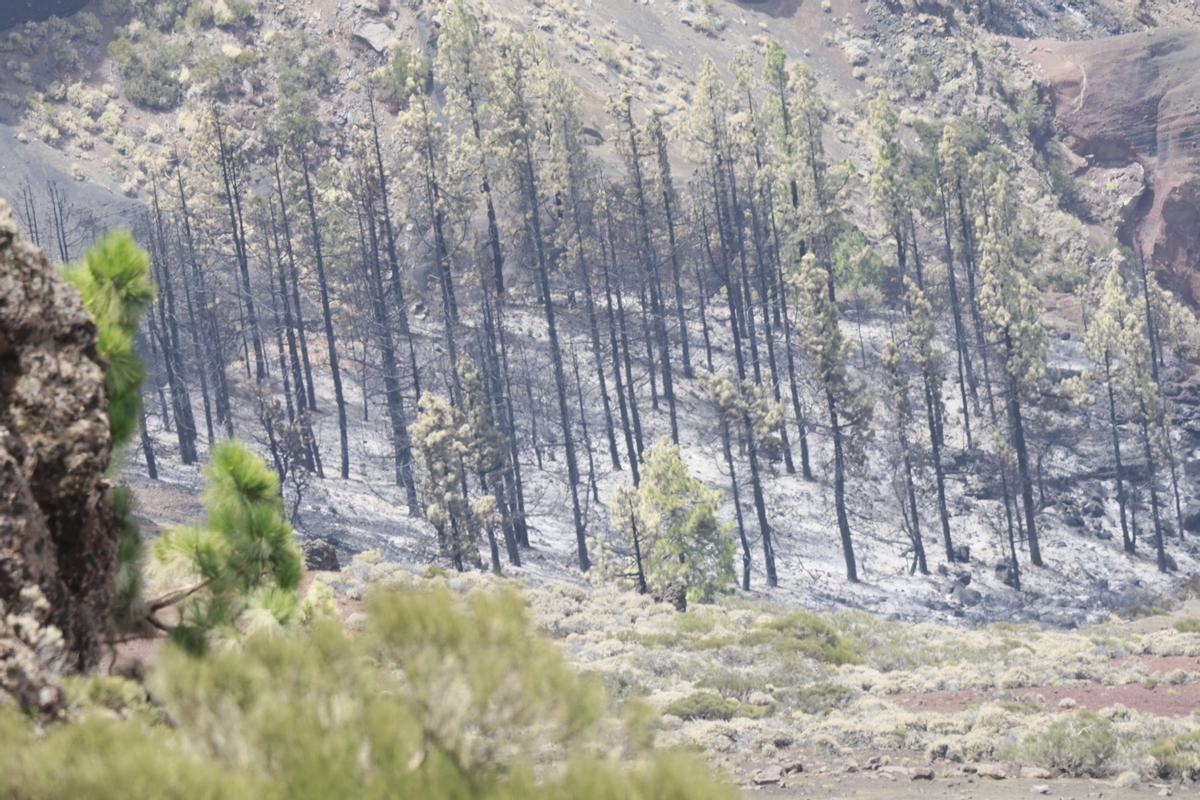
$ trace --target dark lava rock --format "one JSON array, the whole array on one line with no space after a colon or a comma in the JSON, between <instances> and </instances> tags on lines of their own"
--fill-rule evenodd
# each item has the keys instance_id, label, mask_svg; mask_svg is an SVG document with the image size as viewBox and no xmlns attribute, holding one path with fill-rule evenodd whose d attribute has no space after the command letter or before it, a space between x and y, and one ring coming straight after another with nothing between
<instances>
[{"instance_id":1,"label":"dark lava rock","mask_svg":"<svg viewBox=\"0 0 1200 800\"><path fill-rule=\"evenodd\" d=\"M62 700L53 673L90 669L99 662L101 640L108 627L111 600L116 577L118 532L106 473L112 444L106 412L105 368L97 352L96 330L77 293L37 249L19 235L6 203L0 199L0 694L10 694L26 710L52 714Z\"/></svg>"},{"instance_id":2,"label":"dark lava rock","mask_svg":"<svg viewBox=\"0 0 1200 800\"><path fill-rule=\"evenodd\" d=\"M305 565L308 570L321 571L340 571L340 565L336 550L332 544L323 539L309 539L302 544L302 548L305 558Z\"/></svg>"}]
</instances>

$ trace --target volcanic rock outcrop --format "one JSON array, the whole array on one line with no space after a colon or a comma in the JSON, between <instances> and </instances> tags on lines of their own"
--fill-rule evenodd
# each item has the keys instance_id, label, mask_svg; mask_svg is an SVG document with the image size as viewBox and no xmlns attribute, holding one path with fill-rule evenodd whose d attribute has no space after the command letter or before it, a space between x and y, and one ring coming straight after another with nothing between
<instances>
[{"instance_id":1,"label":"volcanic rock outcrop","mask_svg":"<svg viewBox=\"0 0 1200 800\"><path fill-rule=\"evenodd\" d=\"M1137 163L1143 170L1143 189L1118 220L1121 241L1139 250L1154 267L1168 273L1166 283L1195 305L1200 298L1200 145L1200 27L1155 30L1080 42L1037 41L1017 44L1038 67L1053 92L1056 116L1072 150L1092 167L1109 170Z\"/></svg>"},{"instance_id":2,"label":"volcanic rock outcrop","mask_svg":"<svg viewBox=\"0 0 1200 800\"><path fill-rule=\"evenodd\" d=\"M96 350L96 330L75 289L63 280L38 249L20 237L6 203L0 199L0 694L13 695L23 706L51 710L61 698L51 676L60 671L87 668L95 664L106 625L116 563L116 537L110 488L104 474L110 458L111 442L105 408L105 367Z\"/></svg>"}]
</instances>

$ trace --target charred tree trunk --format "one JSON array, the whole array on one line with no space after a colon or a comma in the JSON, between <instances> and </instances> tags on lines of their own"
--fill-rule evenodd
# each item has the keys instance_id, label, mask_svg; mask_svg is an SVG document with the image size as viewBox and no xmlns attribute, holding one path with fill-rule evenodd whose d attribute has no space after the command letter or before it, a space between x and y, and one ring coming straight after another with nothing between
<instances>
[{"instance_id":1,"label":"charred tree trunk","mask_svg":"<svg viewBox=\"0 0 1200 800\"><path fill-rule=\"evenodd\" d=\"M328 290L328 286L322 249L320 228L317 216L306 149L302 144L298 149L300 158L313 246L314 257L322 308L323 318L338 419L341 459L340 472L342 479L349 479L349 452L346 408Z\"/></svg>"}]
</instances>

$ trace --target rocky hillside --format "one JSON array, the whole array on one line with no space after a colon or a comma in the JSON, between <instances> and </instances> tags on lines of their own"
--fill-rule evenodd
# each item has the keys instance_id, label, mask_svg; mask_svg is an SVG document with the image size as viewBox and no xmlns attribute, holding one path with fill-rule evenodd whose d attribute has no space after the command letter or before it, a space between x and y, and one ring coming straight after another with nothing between
<instances>
[{"instance_id":1,"label":"rocky hillside","mask_svg":"<svg viewBox=\"0 0 1200 800\"><path fill-rule=\"evenodd\" d=\"M1068 43L1037 41L1018 43L1054 93L1055 117L1061 126L1081 181L1088 187L1083 210L1086 219L1096 225L1098 236L1111 237L1113 232L1170 275L1170 286L1194 304L1197 300L1197 257L1200 253L1196 223L1200 218L1197 185L1200 149L1195 122L1200 111L1200 27L1173 27L1094 40Z\"/></svg>"},{"instance_id":2,"label":"rocky hillside","mask_svg":"<svg viewBox=\"0 0 1200 800\"><path fill-rule=\"evenodd\" d=\"M866 585L847 586L829 524L834 509L830 483L800 481L779 462L766 471L761 488L782 565L781 596L819 607L860 607L909 619L1021 619L1071 625L1167 597L1197 566L1190 538L1171 551L1174 575L1158 575L1152 555L1119 557L1118 509L1103 408L1069 409L1058 379L1077 377L1089 363L1082 342L1085 286L1109 268L1112 246L1126 243L1167 274L1163 283L1193 301L1194 221L1195 8L1185 1L904 0L765 0L758 2L631 0L497 0L475 4L490 42L507 30L529 33L580 92L579 135L588 157L615 181L625 173L626 145L611 98L628 91L636 117L660 114L679 194L700 197L706 170L688 127L704 62L711 58L730 87L761 72L760 55L770 39L813 70L826 158L844 187L830 210L860 237L846 241L892 265L895 247L868 178L881 151L868 103L883 96L897 112L896 141L934 162L940 125L955 119L974 121L972 149L1001 151L1036 255L1039 325L1049 333L1048 363L1055 388L1043 396L1032 425L1048 569L1027 575L1023 594L1012 592L1002 472L1003 423L974 448L962 417L988 407L946 383L947 515L970 562L941 564L931 578L910 578L909 534L897 516L897 465L886 401L868 465L853 488ZM450 3L329 0L284 4L238 0L103 0L69 17L15 27L0 39L8 74L0 98L0 184L27 229L59 260L70 260L105 226L136 224L182 279L189 236L223 303L210 332L186 322L186 340L224 339L232 404L229 425L267 451L260 392L239 298L256 294L261 315L275 299L270 267L286 245L267 236L269 214L287 210L296 233L297 310L316 367L314 433L330 474L296 489L299 529L332 542L342 558L376 547L392 560L421 564L441 559L431 526L400 511L407 503L394 475L379 351L359 270L351 176L356 142L372 117L366 87L394 68L401 52L436 60ZM532 384L521 405L532 550L515 572L530 581L577 580L557 422L559 410L551 395L551 349L533 288L533 237L526 233L515 182L498 191L499 212L527 282L505 309L514 337L513 359ZM164 364L153 367L146 423L157 458L155 479L143 448L125 461L150 522L164 526L192 519L201 476L180 449L173 380ZM583 375L576 404L593 484L583 515L590 533L608 530L604 503L628 473L607 467L600 388L589 376L590 334L579 297L563 292L563 336ZM397 203L414 366L447 360L438 287L428 279L431 228L413 191ZM328 60L300 63L304 81L323 87L312 108L315 197L306 198L294 164L269 158L271 123L289 109L279 76L284 42L327 45ZM1182 486L1177 509L1163 477L1164 514L1175 528L1198 526L1190 480L1198 467L1197 384L1185 359L1164 378ZM680 379L680 436L687 464L711 486L731 483L705 385ZM852 366L884 392L882 355L901 321L894 278L886 300L847 300L844 327L860 356ZM315 243L304 208L321 206L334 285L330 326L348 350L345 387L328 376ZM249 241L225 230L229 178L214 161L214 108L251 164L232 179L246 191ZM939 284L954 267L956 241L947 259L932 186L922 185L914 201L922 223L909 244ZM670 432L650 357L638 355L628 374L644 408L648 441ZM711 322L718 371L732 368L731 318L709 286L712 319L681 326L697 352ZM388 169L410 155L399 102L386 101L378 118ZM471 271L470 241L485 237L486 212L478 207L453 241L455 268ZM949 289L937 289L938 340L954 372ZM196 231L183 230L175 180L184 170L195 192ZM924 449L919 506L929 531L938 509ZM705 258L700 223L689 218L684 249L689 265ZM798 381L796 408L822 409L811 372ZM826 425L814 434L813 459L823 468L835 460ZM730 524L751 502L744 472L740 508L727 497L720 513ZM264 345L265 361L284 354L285 324ZM287 368L272 365L268 392L282 398ZM350 478L338 481L333 461L344 439ZM1130 468L1144 495L1149 471L1139 457ZM627 232L605 246L633 253L635 235ZM445 114L447 90L435 81L431 103ZM170 219L163 235L146 216L156 207ZM149 331L146 347L153 358L167 333ZM332 410L341 394L350 399L347 423ZM413 412L415 387L406 371L403 398ZM632 321L651 303L626 297ZM980 331L977 369L989 369ZM739 105L730 122L736 128L749 113ZM1146 529L1148 495L1136 512ZM755 562L755 592L766 577ZM551 259L571 246L555 240ZM233 267L246 262L246 284Z\"/></svg>"}]
</instances>

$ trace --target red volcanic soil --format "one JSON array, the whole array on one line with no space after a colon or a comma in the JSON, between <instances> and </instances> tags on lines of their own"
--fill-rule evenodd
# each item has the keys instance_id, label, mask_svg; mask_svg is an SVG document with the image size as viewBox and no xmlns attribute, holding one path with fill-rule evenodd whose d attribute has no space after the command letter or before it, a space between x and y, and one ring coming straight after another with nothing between
<instances>
[{"instance_id":1,"label":"red volcanic soil","mask_svg":"<svg viewBox=\"0 0 1200 800\"><path fill-rule=\"evenodd\" d=\"M1073 685L1029 687L1009 689L911 692L893 695L887 698L906 710L951 713L962 710L970 705L993 700L1017 700L1038 703L1048 710L1058 708L1060 702L1067 699L1074 700L1075 706L1098 711L1118 705L1145 713L1170 717L1185 717L1200 707L1200 682L1174 686L1159 683L1152 688L1137 683L1109 686L1097 682ZM1146 656L1129 659L1140 661L1151 674L1163 674L1177 670L1200 672L1200 659L1184 656Z\"/></svg>"}]
</instances>

